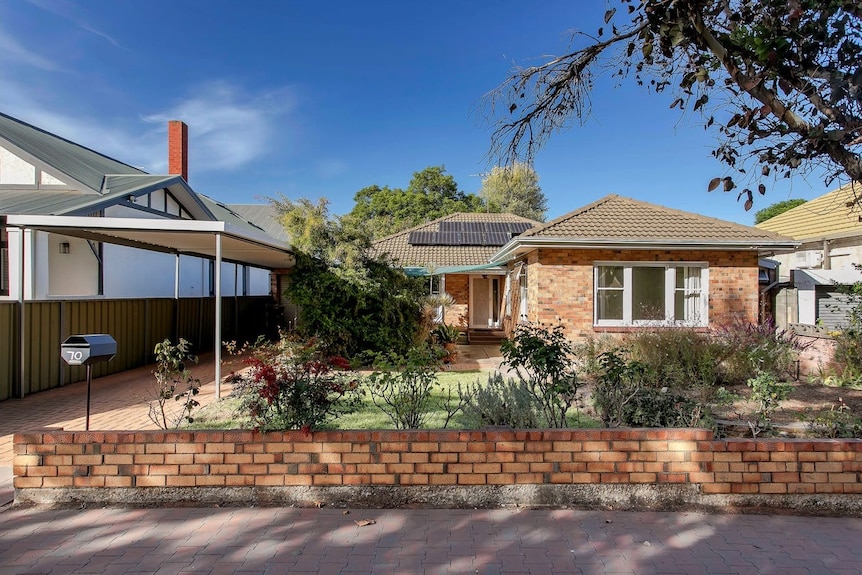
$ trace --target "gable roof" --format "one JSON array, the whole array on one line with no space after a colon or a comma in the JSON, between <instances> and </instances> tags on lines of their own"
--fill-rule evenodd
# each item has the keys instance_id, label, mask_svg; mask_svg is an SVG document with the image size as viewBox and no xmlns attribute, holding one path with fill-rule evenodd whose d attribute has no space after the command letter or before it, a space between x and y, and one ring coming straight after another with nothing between
<instances>
[{"instance_id":1,"label":"gable roof","mask_svg":"<svg viewBox=\"0 0 862 575\"><path fill-rule=\"evenodd\" d=\"M859 204L859 200L862 195L862 185L851 183L798 206L758 224L757 228L784 234L799 240L824 239L828 237L862 235L862 208Z\"/></svg>"},{"instance_id":2,"label":"gable roof","mask_svg":"<svg viewBox=\"0 0 862 575\"><path fill-rule=\"evenodd\" d=\"M387 254L403 267L418 266L428 268L460 266L471 266L489 263L492 255L500 249L499 245L495 246L467 245L413 245L408 240L411 232L440 232L440 223L447 222L508 223L525 223L538 227L539 222L513 214L499 213L466 213L460 212L438 218L434 220L396 233L373 242L372 247L372 254L377 255Z\"/></svg>"},{"instance_id":3,"label":"gable roof","mask_svg":"<svg viewBox=\"0 0 862 575\"><path fill-rule=\"evenodd\" d=\"M107 174L146 174L141 170L51 133L4 114L0 113L0 141L5 141L13 147L31 157L42 161L69 179L79 182L94 192L102 191L103 177Z\"/></svg>"},{"instance_id":4,"label":"gable roof","mask_svg":"<svg viewBox=\"0 0 862 575\"><path fill-rule=\"evenodd\" d=\"M786 250L792 249L799 244L788 237L773 232L657 205L612 194L530 230L516 237L493 256L497 260L508 259L517 251L539 247L572 247L593 248L606 247L636 249L691 249Z\"/></svg>"},{"instance_id":5,"label":"gable roof","mask_svg":"<svg viewBox=\"0 0 862 575\"><path fill-rule=\"evenodd\" d=\"M265 231L268 235L285 242L289 242L290 238L280 220L278 210L270 203L264 204L230 204L226 206L234 212Z\"/></svg>"}]
</instances>

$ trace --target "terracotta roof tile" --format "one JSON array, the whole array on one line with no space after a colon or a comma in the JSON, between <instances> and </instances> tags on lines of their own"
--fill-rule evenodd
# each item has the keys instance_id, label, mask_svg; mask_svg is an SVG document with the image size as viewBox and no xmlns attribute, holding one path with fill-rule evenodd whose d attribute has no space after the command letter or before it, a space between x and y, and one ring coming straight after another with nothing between
<instances>
[{"instance_id":1,"label":"terracotta roof tile","mask_svg":"<svg viewBox=\"0 0 862 575\"><path fill-rule=\"evenodd\" d=\"M400 266L431 266L435 267L476 265L490 262L490 258L499 251L500 246L455 246L433 245L412 245L407 242L409 233L415 231L439 231L440 222L525 222L538 226L539 222L513 214L497 213L454 213L380 239L372 243L372 252L376 255L389 254Z\"/></svg>"},{"instance_id":2,"label":"terracotta roof tile","mask_svg":"<svg viewBox=\"0 0 862 575\"><path fill-rule=\"evenodd\" d=\"M609 195L593 203L578 209L522 234L521 238L556 238L578 240L597 239L627 241L695 241L719 243L741 241L778 241L790 239L774 232L656 205L616 195Z\"/></svg>"},{"instance_id":3,"label":"terracotta roof tile","mask_svg":"<svg viewBox=\"0 0 862 575\"><path fill-rule=\"evenodd\" d=\"M862 236L862 210L858 201L862 193L862 185L855 183L846 185L758 224L758 228L786 235L798 240L813 239L835 234L849 235L855 232Z\"/></svg>"}]
</instances>

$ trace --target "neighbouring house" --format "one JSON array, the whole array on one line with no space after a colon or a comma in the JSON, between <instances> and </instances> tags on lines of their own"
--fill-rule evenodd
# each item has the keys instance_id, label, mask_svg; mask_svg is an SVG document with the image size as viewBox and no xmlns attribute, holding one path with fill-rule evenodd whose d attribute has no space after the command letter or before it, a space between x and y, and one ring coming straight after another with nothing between
<instances>
[{"instance_id":1,"label":"neighbouring house","mask_svg":"<svg viewBox=\"0 0 862 575\"><path fill-rule=\"evenodd\" d=\"M759 259L795 249L799 242L773 232L656 205L616 195L611 195L515 236L488 259L506 268L499 282L508 286L501 307L501 325L510 332L519 321L565 326L568 336L576 340L599 334L624 332L647 327L676 326L709 327L737 321L757 323L759 306Z\"/></svg>"},{"instance_id":2,"label":"neighbouring house","mask_svg":"<svg viewBox=\"0 0 862 575\"><path fill-rule=\"evenodd\" d=\"M798 248L790 253L778 254L772 258L779 264L779 282L774 290L774 313L776 321L781 327L792 327L798 331L807 333L826 332L846 324L850 303L839 287L862 280L862 274L853 265L862 263L862 209L859 204L859 197L862 192L862 184L851 183L758 224L757 228L790 236L799 242Z\"/></svg>"},{"instance_id":3,"label":"neighbouring house","mask_svg":"<svg viewBox=\"0 0 862 575\"><path fill-rule=\"evenodd\" d=\"M372 248L374 253L380 255L386 254L398 265L404 267L408 274L428 276L430 294L447 293L454 297L455 304L446 309L442 321L466 328L470 342L498 341L504 331L503 321L508 312L504 305L509 299L510 284L504 261L496 261L491 257L513 237L541 224L536 221L512 214L498 213L454 213L374 241Z\"/></svg>"},{"instance_id":4,"label":"neighbouring house","mask_svg":"<svg viewBox=\"0 0 862 575\"><path fill-rule=\"evenodd\" d=\"M243 320L258 319L266 305L272 308L270 270L291 267L293 259L287 242L271 236L230 207L194 191L188 183L188 128L183 122L171 121L168 126L168 174L152 174L9 116L0 113L0 334L0 400L69 382L68 369L58 366L59 344L69 334L112 330L119 343L112 371L148 362L154 341L196 333L199 349L214 345L218 354L222 323L230 323L235 334ZM231 296L232 314L221 316L222 296Z\"/></svg>"}]
</instances>

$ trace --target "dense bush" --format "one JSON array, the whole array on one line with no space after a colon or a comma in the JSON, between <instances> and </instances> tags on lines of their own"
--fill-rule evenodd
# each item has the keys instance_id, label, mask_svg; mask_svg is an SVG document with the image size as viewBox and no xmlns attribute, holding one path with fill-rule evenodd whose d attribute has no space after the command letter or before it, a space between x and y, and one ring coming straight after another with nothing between
<instances>
[{"instance_id":1,"label":"dense bush","mask_svg":"<svg viewBox=\"0 0 862 575\"><path fill-rule=\"evenodd\" d=\"M567 427L567 412L577 402L579 384L575 368L574 349L563 333L563 327L558 325L551 328L533 324L522 324L517 326L511 339L504 341L501 346L501 352L504 359L500 366L511 368L523 386L533 397L547 427Z\"/></svg>"},{"instance_id":2,"label":"dense bush","mask_svg":"<svg viewBox=\"0 0 862 575\"><path fill-rule=\"evenodd\" d=\"M323 349L330 354L352 357L366 350L389 350L402 354L418 343L421 336L422 301L426 287L421 279L407 277L402 270L394 268L382 261L366 260L362 262L362 273L340 273L325 262L301 253L296 253L297 263L289 277L286 289L287 298L300 306L298 329L305 336L318 338Z\"/></svg>"},{"instance_id":3,"label":"dense bush","mask_svg":"<svg viewBox=\"0 0 862 575\"><path fill-rule=\"evenodd\" d=\"M862 419L852 413L850 407L839 397L839 404L815 414L807 413L802 419L808 426L810 432L816 437L839 438L862 438Z\"/></svg>"},{"instance_id":4,"label":"dense bush","mask_svg":"<svg viewBox=\"0 0 862 575\"><path fill-rule=\"evenodd\" d=\"M359 400L357 379L350 369L349 361L341 357L324 355L314 341L304 344L293 342L284 337L279 342L261 344L254 347L248 360L249 369L239 375L234 375L234 393L241 398L239 411L250 418L255 428L261 431L272 430L300 429L307 432L320 428L330 418L345 410L353 408Z\"/></svg>"},{"instance_id":5,"label":"dense bush","mask_svg":"<svg viewBox=\"0 0 862 575\"><path fill-rule=\"evenodd\" d=\"M470 400L464 405L464 412L467 419L477 427L490 426L506 426L514 428L537 428L542 426L543 418L535 399L529 388L524 381L511 378L506 379L500 373L488 375L487 383L483 385L478 381L470 389Z\"/></svg>"},{"instance_id":6,"label":"dense bush","mask_svg":"<svg viewBox=\"0 0 862 575\"><path fill-rule=\"evenodd\" d=\"M669 387L673 388L697 386L714 386L719 378L719 363L721 359L721 348L708 333L689 328L664 328L627 334L623 339L623 345L628 351L629 357L643 366L643 383L647 386L655 388Z\"/></svg>"}]
</instances>

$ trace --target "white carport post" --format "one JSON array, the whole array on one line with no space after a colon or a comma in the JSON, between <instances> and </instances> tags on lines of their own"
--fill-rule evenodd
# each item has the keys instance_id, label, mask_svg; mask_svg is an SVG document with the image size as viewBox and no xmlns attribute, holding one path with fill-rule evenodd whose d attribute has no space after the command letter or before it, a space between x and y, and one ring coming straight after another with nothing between
<instances>
[{"instance_id":1,"label":"white carport post","mask_svg":"<svg viewBox=\"0 0 862 575\"><path fill-rule=\"evenodd\" d=\"M25 275L27 268L25 261L25 246L26 228L19 226L19 246L20 244L19 259L18 297L19 311L19 379L17 390L14 391L13 396L20 399L24 398L24 392L26 381L27 342L25 331L26 322L25 315ZM35 279L31 277L31 282Z\"/></svg>"},{"instance_id":2,"label":"white carport post","mask_svg":"<svg viewBox=\"0 0 862 575\"><path fill-rule=\"evenodd\" d=\"M215 364L214 368L215 372L215 398L220 400L221 384L221 280L222 252L222 235L219 233L215 233L215 245L216 257L214 274L215 290L215 327L214 325L215 339L214 358Z\"/></svg>"}]
</instances>

